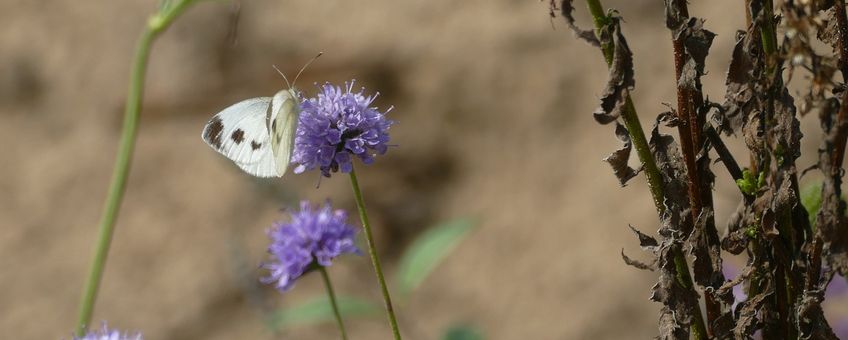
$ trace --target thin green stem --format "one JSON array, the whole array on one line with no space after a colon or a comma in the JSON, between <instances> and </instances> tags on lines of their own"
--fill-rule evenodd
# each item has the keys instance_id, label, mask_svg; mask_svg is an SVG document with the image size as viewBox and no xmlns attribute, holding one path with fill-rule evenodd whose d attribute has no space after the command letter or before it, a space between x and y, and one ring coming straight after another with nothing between
<instances>
[{"instance_id":1,"label":"thin green stem","mask_svg":"<svg viewBox=\"0 0 848 340\"><path fill-rule=\"evenodd\" d=\"M629 132L633 145L642 164L655 206L659 214L664 213L664 196L662 176L651 152L632 100L628 95L621 115L625 125ZM687 289L694 290L694 286L684 254L677 250L674 254L674 259L678 282ZM596 35L600 36L599 32L608 23L608 19L600 0L585 0L592 16L596 31ZM708 337L703 317L699 308L693 308L694 321L690 328L694 339L703 340ZM606 63L610 66L613 60L614 46L608 43L601 46Z\"/></svg>"},{"instance_id":2,"label":"thin green stem","mask_svg":"<svg viewBox=\"0 0 848 340\"><path fill-rule=\"evenodd\" d=\"M648 184L655 206L660 213L664 210L664 196L662 175L653 157L634 105L630 96L627 96L624 109L622 113L622 117L625 126L629 132L633 144L643 167Z\"/></svg>"},{"instance_id":3,"label":"thin green stem","mask_svg":"<svg viewBox=\"0 0 848 340\"><path fill-rule=\"evenodd\" d=\"M375 243L365 207L363 198L354 169L351 169L349 175L357 207L363 227L365 233L369 254L379 282L389 322L395 339L400 340L401 337L397 321L392 304L388 288L385 281Z\"/></svg>"},{"instance_id":4,"label":"thin green stem","mask_svg":"<svg viewBox=\"0 0 848 340\"><path fill-rule=\"evenodd\" d=\"M775 280L780 290L775 295L779 315L784 322L784 337L791 339L797 338L797 329L793 326L795 322L794 317L795 286L790 266L796 253L795 230L792 224L792 211L784 211L779 214L778 229L782 237L775 242L782 242L786 245L784 250L782 244L773 244L773 254L777 259L775 276L780 278ZM782 89L783 84L779 83L780 77L778 66L778 47L773 0L762 0L762 22L760 31L763 50L766 60L766 67L767 81L769 88L767 107L767 117L764 121L765 124L770 124L776 113L774 107L774 101ZM797 181L793 178L786 178L782 179ZM766 167L761 171L766 171ZM781 167L778 163L777 168Z\"/></svg>"},{"instance_id":5,"label":"thin green stem","mask_svg":"<svg viewBox=\"0 0 848 340\"><path fill-rule=\"evenodd\" d=\"M767 62L767 73L770 80L774 74L776 65L777 40L774 21L774 17L773 4L772 0L763 0L763 20L761 28L761 34L763 50L766 56Z\"/></svg>"},{"instance_id":6,"label":"thin green stem","mask_svg":"<svg viewBox=\"0 0 848 340\"><path fill-rule=\"evenodd\" d=\"M347 335L342 317L340 312L335 294L327 271L324 266L319 265L319 270L321 273L327 292L337 323L341 335L341 339L347 340Z\"/></svg>"},{"instance_id":7,"label":"thin green stem","mask_svg":"<svg viewBox=\"0 0 848 340\"><path fill-rule=\"evenodd\" d=\"M192 0L184 0L161 13L152 16L138 40L132 66L122 132L112 176L99 226L98 236L88 276L84 285L83 293L78 311L78 320L76 326L76 336L83 336L90 323L109 250L115 225L125 190L137 133L137 127L138 123L146 71L152 43L159 34L164 31L177 16L184 11Z\"/></svg>"},{"instance_id":8,"label":"thin green stem","mask_svg":"<svg viewBox=\"0 0 848 340\"><path fill-rule=\"evenodd\" d=\"M625 126L629 132L633 145L642 164L654 202L655 206L660 214L664 209L663 205L664 197L662 176L658 168L651 152L634 105L630 97L628 95L621 115ZM596 31L596 35L609 21L603 7L599 0L587 0L587 5L592 16ZM606 43L601 46L608 67L613 61L614 45Z\"/></svg>"}]
</instances>

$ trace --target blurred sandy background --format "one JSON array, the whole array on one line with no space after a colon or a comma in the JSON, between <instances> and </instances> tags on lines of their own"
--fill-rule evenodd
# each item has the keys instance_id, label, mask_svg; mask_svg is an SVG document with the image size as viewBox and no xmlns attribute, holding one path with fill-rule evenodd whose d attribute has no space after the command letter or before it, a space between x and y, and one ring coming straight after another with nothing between
<instances>
[{"instance_id":1,"label":"blurred sandy background","mask_svg":"<svg viewBox=\"0 0 848 340\"><path fill-rule=\"evenodd\" d=\"M641 175L622 190L602 158L617 146L610 127L596 125L591 116L607 74L598 51L572 37L560 18L548 19L547 1L525 0L496 1L372 0L348 1L241 1L236 44L230 39L233 2L203 1L192 8L155 44L149 70L137 149L94 320L108 320L114 327L143 331L146 339L269 339L275 336L262 325L262 308L252 301L237 273L245 270L253 281L259 274L254 267L265 257L265 229L282 216L277 210L304 198L320 201L330 197L339 208L354 209L348 182L342 175L323 180L317 190L318 172L272 181L254 181L200 140L202 125L217 111L243 98L271 95L284 85L270 65L275 64L290 75L318 51L326 52L301 78L299 87L314 95L314 82L340 82L353 78L371 91L382 92L375 105L394 108L392 138L398 146L359 174L389 273L405 246L428 225L459 217L476 217L480 226L412 297L398 306L407 339L436 339L447 326L460 322L478 327L491 339L643 339L655 336L658 305L647 300L654 275L624 266L619 255L621 248L640 258L628 222L651 233L657 228L649 194ZM0 339L54 339L69 338L115 155L133 46L155 1L4 1L0 5L0 156ZM637 90L634 94L645 127L674 97L672 57L661 1L604 1L621 11L636 60ZM735 31L745 23L740 1L694 1L690 12L707 20L707 27L718 34L707 65L706 92L714 99L723 98L724 73ZM331 268L339 293L380 299L367 257L346 257ZM311 274L284 296L266 288L267 307L289 305L324 292L318 277ZM722 225L739 198L723 167L716 167L718 220ZM382 317L348 320L352 339L383 339L390 335ZM286 330L281 339L335 339L332 325ZM818 144L815 120L805 118L806 150L813 151ZM589 26L584 7L578 2L578 19Z\"/></svg>"}]
</instances>

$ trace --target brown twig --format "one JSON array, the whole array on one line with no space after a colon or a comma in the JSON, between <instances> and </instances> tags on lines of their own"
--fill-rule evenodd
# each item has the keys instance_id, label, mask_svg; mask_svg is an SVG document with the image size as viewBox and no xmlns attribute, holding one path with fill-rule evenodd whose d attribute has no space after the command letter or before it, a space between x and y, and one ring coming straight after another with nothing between
<instances>
[{"instance_id":1,"label":"brown twig","mask_svg":"<svg viewBox=\"0 0 848 340\"><path fill-rule=\"evenodd\" d=\"M721 161L725 166L728 172L734 180L743 179L743 172L725 144L724 144L715 128L711 126L708 126L705 131L709 140L719 157Z\"/></svg>"},{"instance_id":2,"label":"brown twig","mask_svg":"<svg viewBox=\"0 0 848 340\"><path fill-rule=\"evenodd\" d=\"M704 182L708 170L709 162L700 166L697 156L704 144L702 129L705 124L705 115L700 115L698 111L703 105L703 96L698 85L692 86L680 81L688 57L685 45L686 34L679 33L675 36L674 28L668 27L672 29L675 72L675 82L677 86L677 107L678 119L682 122L678 126L679 137L688 179L688 192L692 221L697 221L705 207L712 207L712 193L710 184ZM713 322L721 316L721 305L712 294L705 294L705 299L707 322L707 331L709 335L713 335L712 326ZM668 11L677 13L677 30L682 29L682 25L686 25L689 17L688 7L686 0L675 0L666 4L671 7ZM711 244L718 244L718 235L714 225L714 220L710 219L705 225L704 230L694 231L705 233Z\"/></svg>"},{"instance_id":3,"label":"brown twig","mask_svg":"<svg viewBox=\"0 0 848 340\"><path fill-rule=\"evenodd\" d=\"M843 91L843 96L841 106L837 118L836 130L837 130L834 142L834 151L832 155L832 166L836 169L841 168L844 158L847 136L846 129L848 126L848 91ZM834 6L836 10L836 14L838 33L839 66L843 77L843 83L848 79L848 18L846 18L846 10L844 1L835 1ZM837 194L841 193L838 186Z\"/></svg>"}]
</instances>

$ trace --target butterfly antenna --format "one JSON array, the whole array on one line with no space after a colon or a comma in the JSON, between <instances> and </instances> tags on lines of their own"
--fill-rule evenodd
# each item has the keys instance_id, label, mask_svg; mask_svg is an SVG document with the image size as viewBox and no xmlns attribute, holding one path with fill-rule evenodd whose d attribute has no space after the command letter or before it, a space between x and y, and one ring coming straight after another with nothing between
<instances>
[{"instance_id":1,"label":"butterfly antenna","mask_svg":"<svg viewBox=\"0 0 848 340\"><path fill-rule=\"evenodd\" d=\"M289 89L290 88L292 87L284 73L282 73L276 65L272 65L272 66L284 79Z\"/></svg>"},{"instance_id":2,"label":"butterfly antenna","mask_svg":"<svg viewBox=\"0 0 848 340\"><path fill-rule=\"evenodd\" d=\"M238 43L238 30L240 18L241 10L241 5L239 0L235 0L232 2L229 23L229 31L227 35L231 47L235 47Z\"/></svg>"},{"instance_id":3,"label":"butterfly antenna","mask_svg":"<svg viewBox=\"0 0 848 340\"><path fill-rule=\"evenodd\" d=\"M294 79L293 84L296 83L297 80L304 70L310 66L313 62L321 56L323 55L323 52L319 52L319 53L304 65L299 71Z\"/></svg>"}]
</instances>

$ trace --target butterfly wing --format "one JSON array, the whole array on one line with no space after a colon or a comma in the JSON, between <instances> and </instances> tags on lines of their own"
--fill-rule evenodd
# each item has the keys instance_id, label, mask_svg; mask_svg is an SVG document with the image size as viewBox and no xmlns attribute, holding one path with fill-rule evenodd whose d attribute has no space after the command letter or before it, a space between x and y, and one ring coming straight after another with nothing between
<instances>
[{"instance_id":1,"label":"butterfly wing","mask_svg":"<svg viewBox=\"0 0 848 340\"><path fill-rule=\"evenodd\" d=\"M276 171L276 164L272 152L267 152L258 162L252 163L236 163L242 170L254 176L266 178L271 177L279 177L283 175Z\"/></svg>"},{"instance_id":2,"label":"butterfly wing","mask_svg":"<svg viewBox=\"0 0 848 340\"><path fill-rule=\"evenodd\" d=\"M270 114L268 118L272 149L276 160L275 164L277 171L281 176L285 173L290 162L294 144L294 138L297 127L299 116L299 100L295 89L281 90L272 98Z\"/></svg>"},{"instance_id":3,"label":"butterfly wing","mask_svg":"<svg viewBox=\"0 0 848 340\"><path fill-rule=\"evenodd\" d=\"M214 116L205 126L202 135L203 140L214 149L233 161L243 170L254 176L263 177L278 177L282 174L278 172L266 122L266 118L271 105L271 97L261 97L242 101L227 108Z\"/></svg>"}]
</instances>

